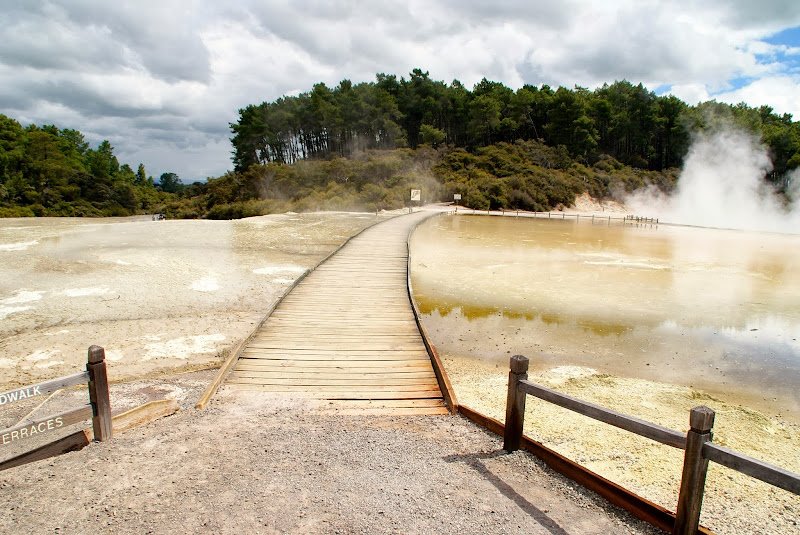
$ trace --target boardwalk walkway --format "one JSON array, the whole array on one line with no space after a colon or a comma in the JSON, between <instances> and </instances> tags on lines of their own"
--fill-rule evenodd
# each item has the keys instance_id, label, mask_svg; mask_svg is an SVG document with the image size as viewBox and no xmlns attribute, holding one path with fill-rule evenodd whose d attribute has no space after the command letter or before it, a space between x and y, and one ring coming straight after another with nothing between
<instances>
[{"instance_id":1,"label":"boardwalk walkway","mask_svg":"<svg viewBox=\"0 0 800 535\"><path fill-rule=\"evenodd\" d=\"M431 213L417 212L380 223L364 231L311 273L284 299L243 350L225 385L234 390L250 390L285 393L289 396L320 400L318 405L348 411L405 414L443 414L447 412L432 365L414 318L407 289L407 237L412 227Z\"/></svg>"}]
</instances>

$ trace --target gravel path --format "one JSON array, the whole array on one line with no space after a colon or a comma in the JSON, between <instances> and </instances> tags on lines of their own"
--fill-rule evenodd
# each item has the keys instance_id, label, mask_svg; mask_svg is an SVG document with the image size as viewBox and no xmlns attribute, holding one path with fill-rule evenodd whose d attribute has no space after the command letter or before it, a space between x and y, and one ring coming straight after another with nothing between
<instances>
[{"instance_id":1,"label":"gravel path","mask_svg":"<svg viewBox=\"0 0 800 535\"><path fill-rule=\"evenodd\" d=\"M119 405L132 404L172 391L183 409L174 415L118 435L112 441L92 444L81 451L0 472L1 533L68 533L473 533L598 534L659 532L553 472L527 453L504 454L501 439L457 416L411 417L348 416L309 410L301 402L257 394L222 392L205 412L192 408L211 372L200 373L112 386L112 397Z\"/></svg>"}]
</instances>

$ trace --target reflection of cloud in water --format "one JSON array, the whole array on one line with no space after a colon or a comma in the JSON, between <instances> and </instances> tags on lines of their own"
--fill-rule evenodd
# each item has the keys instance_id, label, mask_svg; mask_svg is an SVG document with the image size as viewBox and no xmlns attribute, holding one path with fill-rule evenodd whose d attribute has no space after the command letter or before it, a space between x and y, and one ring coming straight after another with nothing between
<instances>
[{"instance_id":1,"label":"reflection of cloud in water","mask_svg":"<svg viewBox=\"0 0 800 535\"><path fill-rule=\"evenodd\" d=\"M769 359L772 366L782 363L800 369L800 341L794 333L796 325L785 318L770 316L771 317L753 318L743 326L682 326L673 321L667 321L658 326L654 331L662 331L701 338L708 344L722 344L725 348L723 352L727 357L742 358L738 365L757 363L762 366L765 360Z\"/></svg>"}]
</instances>

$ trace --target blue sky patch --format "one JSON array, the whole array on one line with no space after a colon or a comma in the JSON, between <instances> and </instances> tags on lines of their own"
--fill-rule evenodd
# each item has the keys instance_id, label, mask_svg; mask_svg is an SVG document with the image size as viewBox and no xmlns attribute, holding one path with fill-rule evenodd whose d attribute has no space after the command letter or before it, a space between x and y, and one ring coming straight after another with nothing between
<instances>
[{"instance_id":1,"label":"blue sky patch","mask_svg":"<svg viewBox=\"0 0 800 535\"><path fill-rule=\"evenodd\" d=\"M765 42L775 45L784 45L792 47L800 47L800 26L791 28L782 31L768 38L764 39Z\"/></svg>"}]
</instances>

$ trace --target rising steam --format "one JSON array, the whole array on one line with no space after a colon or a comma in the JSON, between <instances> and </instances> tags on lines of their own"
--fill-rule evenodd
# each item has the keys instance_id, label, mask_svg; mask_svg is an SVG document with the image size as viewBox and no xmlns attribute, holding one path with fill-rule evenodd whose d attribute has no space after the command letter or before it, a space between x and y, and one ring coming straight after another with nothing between
<instances>
[{"instance_id":1,"label":"rising steam","mask_svg":"<svg viewBox=\"0 0 800 535\"><path fill-rule=\"evenodd\" d=\"M765 176L773 167L766 149L755 137L743 132L727 129L708 134L699 134L688 153L674 195L666 196L654 188L627 198L626 205L637 213L658 218L663 222L712 227L790 233L800 233L800 170L796 170L789 180L789 204L766 183Z\"/></svg>"}]
</instances>

